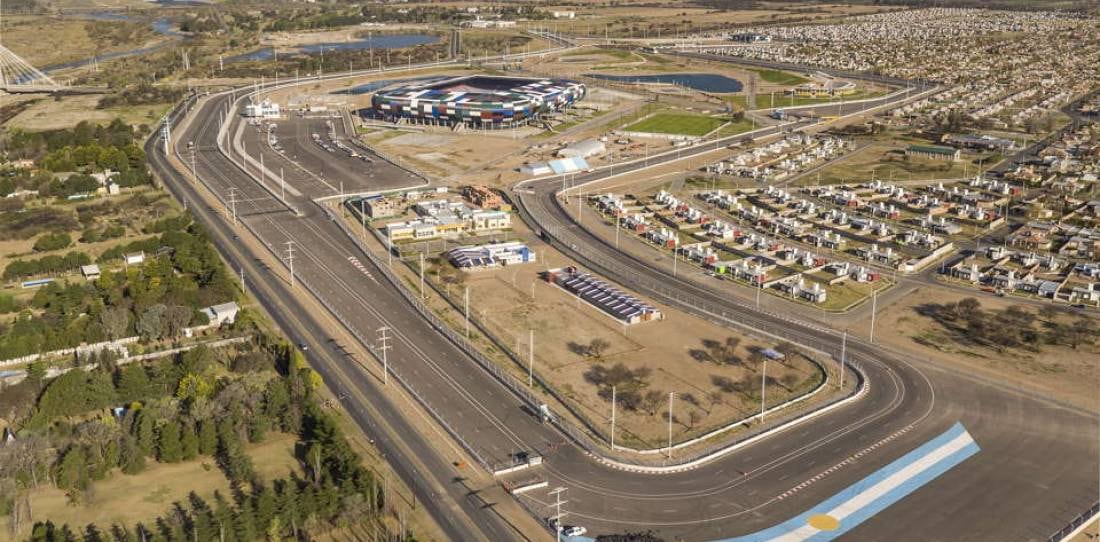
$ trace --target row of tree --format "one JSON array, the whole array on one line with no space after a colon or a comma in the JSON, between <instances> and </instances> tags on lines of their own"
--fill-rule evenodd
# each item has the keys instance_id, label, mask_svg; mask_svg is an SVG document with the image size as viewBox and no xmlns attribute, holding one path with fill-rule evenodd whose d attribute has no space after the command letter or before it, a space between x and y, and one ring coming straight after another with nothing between
<instances>
[{"instance_id":1,"label":"row of tree","mask_svg":"<svg viewBox=\"0 0 1100 542\"><path fill-rule=\"evenodd\" d=\"M92 260L88 254L80 251L72 251L62 255L50 255L35 259L27 260L13 260L5 268L2 276L4 280L24 279L32 276L63 273L73 271L81 266L90 264Z\"/></svg>"}]
</instances>

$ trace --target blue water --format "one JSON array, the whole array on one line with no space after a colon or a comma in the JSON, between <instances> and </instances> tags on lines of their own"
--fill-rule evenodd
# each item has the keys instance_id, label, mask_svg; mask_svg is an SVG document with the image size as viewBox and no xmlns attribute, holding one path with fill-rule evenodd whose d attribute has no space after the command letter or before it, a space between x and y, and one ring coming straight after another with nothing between
<instances>
[{"instance_id":1,"label":"blue water","mask_svg":"<svg viewBox=\"0 0 1100 542\"><path fill-rule=\"evenodd\" d=\"M418 45L435 43L440 40L438 36L415 34L404 34L400 35L384 35L344 42L334 42L311 44L298 47L294 52L310 54L319 54L323 51L344 50L393 49L412 47ZM271 60L274 56L274 48L266 47L251 52L226 58L224 62L260 61Z\"/></svg>"},{"instance_id":2,"label":"blue water","mask_svg":"<svg viewBox=\"0 0 1100 542\"><path fill-rule=\"evenodd\" d=\"M624 82L655 83L671 83L706 92L723 93L740 92L743 87L742 83L738 80L721 75L701 73L679 73L675 74L631 75L585 74L596 79Z\"/></svg>"}]
</instances>

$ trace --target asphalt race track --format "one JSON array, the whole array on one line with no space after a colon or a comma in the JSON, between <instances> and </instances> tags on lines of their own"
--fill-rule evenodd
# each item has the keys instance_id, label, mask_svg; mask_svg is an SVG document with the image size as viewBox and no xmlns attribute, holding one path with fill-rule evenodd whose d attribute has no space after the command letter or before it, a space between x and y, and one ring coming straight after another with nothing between
<instances>
[{"instance_id":1,"label":"asphalt race track","mask_svg":"<svg viewBox=\"0 0 1100 542\"><path fill-rule=\"evenodd\" d=\"M543 453L547 461L539 468L552 487L567 486L569 520L601 533L652 529L668 539L708 540L750 533L784 522L961 422L983 450L848 533L851 540L1044 540L1096 499L1097 418L975 380L948 369L882 352L873 346L849 339L848 350L870 380L865 398L691 471L661 475L637 474L607 467L572 445L558 431L527 413L522 402L419 315L361 250L311 199L332 196L334 183L376 190L420 183L412 174L387 169L367 178L332 166L319 184L310 161L302 161L300 174L286 175L288 203L302 212L298 217L267 189L218 150L218 127L228 94L201 101L175 136L175 148L215 196L227 202L231 188L240 226L226 227L230 211L201 206L197 187L167 161L156 138L147 146L153 166L177 196L191 203L230 262L245 269L247 283L293 340L313 344L311 360L332 388L345 395L356 422L376 441L454 540L513 540L521 537L454 479L460 474L440 450L446 446L412 430L377 391L380 382L346 356L295 298L307 289L364 342L372 342L383 324L394 330L388 364L437 412L439 422L465 441L467 449L491 464L506 464L515 452ZM784 316L760 313L610 249L562 211L554 195L560 179L535 183L518 197L532 226L553 235L556 246L590 268L642 294L691 311L706 307L714 314L830 353L840 350L837 333ZM298 293L293 294L284 269L263 269L257 262L257 245L283 257L291 240ZM265 168L294 168L276 153L264 155ZM550 501L544 490L527 494L535 504ZM241 243L229 238L233 235L256 237L260 243ZM771 130L791 129L811 123L804 121ZM188 155L187 141L195 141L193 160ZM249 151L263 147L254 140L246 143ZM297 136L298 147L314 144ZM288 133L279 138L290 149ZM598 179L602 170L580 181Z\"/></svg>"}]
</instances>

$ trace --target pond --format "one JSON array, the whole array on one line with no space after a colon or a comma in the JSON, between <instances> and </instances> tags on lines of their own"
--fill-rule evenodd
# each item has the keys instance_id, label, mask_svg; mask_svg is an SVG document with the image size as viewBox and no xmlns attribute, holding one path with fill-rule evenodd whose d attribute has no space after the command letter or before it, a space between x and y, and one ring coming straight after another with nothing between
<instances>
[{"instance_id":1,"label":"pond","mask_svg":"<svg viewBox=\"0 0 1100 542\"><path fill-rule=\"evenodd\" d=\"M743 85L739 80L721 75L704 73L675 73L674 74L632 75L586 74L587 76L597 79L620 82L635 83L651 83L674 84L706 92L721 93L730 93L742 91Z\"/></svg>"},{"instance_id":2,"label":"pond","mask_svg":"<svg viewBox=\"0 0 1100 542\"><path fill-rule=\"evenodd\" d=\"M398 34L396 35L383 35L343 42L334 42L311 44L296 47L292 52L311 54L318 54L323 51L344 50L393 49L412 47L418 45L437 43L440 38L434 35L414 34ZM254 51L226 58L224 62L260 61L271 60L274 56L274 49L270 46Z\"/></svg>"}]
</instances>

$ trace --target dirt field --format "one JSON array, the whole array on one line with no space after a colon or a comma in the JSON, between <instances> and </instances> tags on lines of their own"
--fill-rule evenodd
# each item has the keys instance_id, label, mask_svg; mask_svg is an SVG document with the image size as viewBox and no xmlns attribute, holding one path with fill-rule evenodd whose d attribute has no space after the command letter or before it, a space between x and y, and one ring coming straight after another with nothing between
<instances>
[{"instance_id":1,"label":"dirt field","mask_svg":"<svg viewBox=\"0 0 1100 542\"><path fill-rule=\"evenodd\" d=\"M759 364L750 360L752 350L777 346L763 339L742 335L722 326L659 305L665 319L628 326L565 291L538 278L538 272L572 263L542 243L528 241L539 257L539 262L465 274L464 284L469 286L471 315L485 323L493 334L525 360L530 349L529 332L534 329L535 370L549 379L574 407L595 423L609 424L610 402L593 379L593 370L608 369L620 363L630 370L648 369L650 373L640 393L654 392L661 399L632 412L620 405L617 415L617 443L650 448L664 445L667 437L667 392L674 392L674 440L679 441L759 412ZM767 404L774 404L812 388L819 374L809 361L797 355L788 364L769 362ZM731 336L740 342L731 353L739 361L723 365L707 358L715 344L722 344ZM598 356L584 350L595 338L608 342L606 347ZM464 286L450 286L450 297L461 303Z\"/></svg>"},{"instance_id":2,"label":"dirt field","mask_svg":"<svg viewBox=\"0 0 1100 542\"><path fill-rule=\"evenodd\" d=\"M136 106L101 109L96 108L102 97L94 95L65 96L60 100L48 99L39 101L21 112L10 120L6 126L33 131L39 131L69 128L84 120L101 124L109 123L116 118L121 118L128 123L135 126L155 124L169 108L168 104L160 105Z\"/></svg>"},{"instance_id":3,"label":"dirt field","mask_svg":"<svg viewBox=\"0 0 1100 542\"><path fill-rule=\"evenodd\" d=\"M139 521L146 522L169 512L173 503L186 501L188 494L192 491L205 498L211 498L216 490L231 499L229 483L212 458L204 457L196 460L172 464L160 464L149 459L147 469L139 475L129 476L116 471L107 480L93 483L88 500L81 505L70 505L64 491L44 487L32 492L31 505L36 520L48 518L58 525L68 524L76 529L94 522L103 528L118 522L129 526ZM292 452L296 436L271 432L263 443L245 447L256 471L265 481L283 477L293 472L303 475ZM0 532L9 533L6 516L0 519Z\"/></svg>"},{"instance_id":4,"label":"dirt field","mask_svg":"<svg viewBox=\"0 0 1100 542\"><path fill-rule=\"evenodd\" d=\"M994 349L958 341L931 317L920 315L917 310L923 305L953 302L967 296L944 288L924 286L878 312L875 340L888 346L902 349L946 363L961 365L974 369L977 373L1002 379L1014 385L1037 390L1047 395L1092 409L1099 409L1095 387L1100 380L1100 366L1096 361L1100 356L1100 345L1082 346L1075 350L1067 346L1043 345L1039 352L1031 352L1020 349L998 352ZM1002 310L1013 304L1011 300L984 295L974 295L980 302L983 310ZM1080 313L1059 317L1060 322L1072 323ZM1033 305L1019 304L1034 312L1038 309Z\"/></svg>"}]
</instances>

